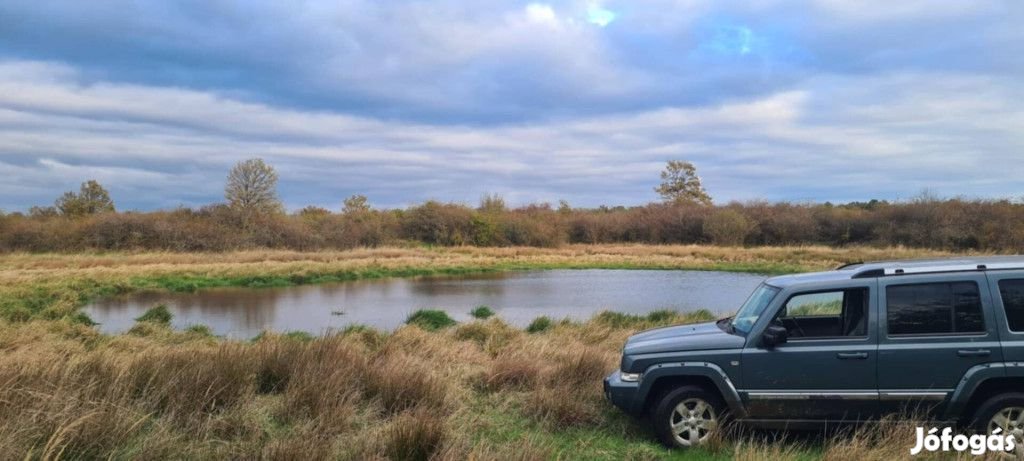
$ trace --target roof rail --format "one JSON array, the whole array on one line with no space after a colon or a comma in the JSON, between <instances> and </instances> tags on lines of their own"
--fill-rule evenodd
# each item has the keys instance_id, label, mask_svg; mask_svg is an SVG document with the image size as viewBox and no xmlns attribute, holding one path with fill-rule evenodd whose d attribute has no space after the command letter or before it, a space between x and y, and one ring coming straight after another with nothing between
<instances>
[{"instance_id":1,"label":"roof rail","mask_svg":"<svg viewBox=\"0 0 1024 461\"><path fill-rule=\"evenodd\" d=\"M863 271L857 273L852 276L853 279L864 278L872 278L884 276L886 275L883 269L870 269Z\"/></svg>"},{"instance_id":2,"label":"roof rail","mask_svg":"<svg viewBox=\"0 0 1024 461\"><path fill-rule=\"evenodd\" d=\"M862 261L856 261L854 262L849 262L842 264L834 269L835 270L840 270L845 269L852 266L861 265L865 263Z\"/></svg>"},{"instance_id":3,"label":"roof rail","mask_svg":"<svg viewBox=\"0 0 1024 461\"><path fill-rule=\"evenodd\" d=\"M998 270L1024 269L1024 262L996 262L983 264L977 263L967 263L925 266L871 268L855 274L851 278L867 278L916 274L977 271Z\"/></svg>"}]
</instances>

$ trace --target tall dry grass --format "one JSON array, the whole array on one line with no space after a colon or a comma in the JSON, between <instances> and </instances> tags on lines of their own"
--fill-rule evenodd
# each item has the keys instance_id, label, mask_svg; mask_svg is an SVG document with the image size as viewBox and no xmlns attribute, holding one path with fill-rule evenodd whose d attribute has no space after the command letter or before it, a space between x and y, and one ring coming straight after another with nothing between
<instances>
[{"instance_id":1,"label":"tall dry grass","mask_svg":"<svg viewBox=\"0 0 1024 461\"><path fill-rule=\"evenodd\" d=\"M541 334L528 334L493 318L435 332L407 326L389 334L362 329L310 340L268 334L253 342L220 340L155 325L149 336L99 336L81 326L55 322L0 323L0 458L58 459L213 459L612 459L659 459L672 455L655 444L652 434L603 402L600 377L617 366L622 341L636 329L708 319L704 312L689 316L619 317L613 322L606 316L581 323L560 322ZM696 454L714 459L900 459L914 442L912 427L905 424L880 428L868 427L823 440L805 438L770 440L755 432L724 440Z\"/></svg>"}]
</instances>

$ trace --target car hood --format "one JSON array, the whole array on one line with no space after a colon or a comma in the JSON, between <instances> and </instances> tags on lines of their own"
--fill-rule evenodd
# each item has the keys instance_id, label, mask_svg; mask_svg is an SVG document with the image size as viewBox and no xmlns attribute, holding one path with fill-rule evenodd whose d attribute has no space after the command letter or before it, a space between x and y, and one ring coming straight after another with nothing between
<instances>
[{"instance_id":1,"label":"car hood","mask_svg":"<svg viewBox=\"0 0 1024 461\"><path fill-rule=\"evenodd\" d=\"M702 323L667 327L644 331L631 336L627 341L623 352L627 355L653 353L720 349L741 348L746 340L742 336L726 333L714 322Z\"/></svg>"}]
</instances>

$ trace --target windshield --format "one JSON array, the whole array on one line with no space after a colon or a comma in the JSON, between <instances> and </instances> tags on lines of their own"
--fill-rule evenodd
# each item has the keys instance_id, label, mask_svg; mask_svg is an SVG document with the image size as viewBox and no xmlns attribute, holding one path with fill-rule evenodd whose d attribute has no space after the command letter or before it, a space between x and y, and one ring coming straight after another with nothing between
<instances>
[{"instance_id":1,"label":"windshield","mask_svg":"<svg viewBox=\"0 0 1024 461\"><path fill-rule=\"evenodd\" d=\"M732 325L736 331L747 334L762 313L779 291L779 289L766 284L761 284L750 296L741 308L740 308L732 322Z\"/></svg>"}]
</instances>

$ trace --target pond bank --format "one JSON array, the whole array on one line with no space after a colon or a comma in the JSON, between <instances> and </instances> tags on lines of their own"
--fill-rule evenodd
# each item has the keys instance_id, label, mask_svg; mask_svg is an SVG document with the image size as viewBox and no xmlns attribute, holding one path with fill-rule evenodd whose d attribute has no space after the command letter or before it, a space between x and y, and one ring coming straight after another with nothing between
<instances>
[{"instance_id":1,"label":"pond bank","mask_svg":"<svg viewBox=\"0 0 1024 461\"><path fill-rule=\"evenodd\" d=\"M271 287L368 279L439 275L460 275L506 271L560 269L659 269L708 270L776 274L826 269L848 261L942 256L942 252L896 248L761 247L745 248L686 245L573 245L557 248L387 248L326 252L303 252L266 250L223 253L114 253L88 254L0 254L0 318L17 321L32 318L60 319L75 316L81 306L96 298L145 290L191 291L215 287Z\"/></svg>"}]
</instances>

